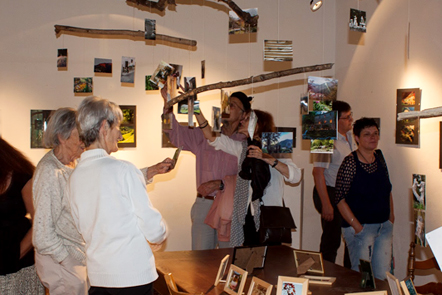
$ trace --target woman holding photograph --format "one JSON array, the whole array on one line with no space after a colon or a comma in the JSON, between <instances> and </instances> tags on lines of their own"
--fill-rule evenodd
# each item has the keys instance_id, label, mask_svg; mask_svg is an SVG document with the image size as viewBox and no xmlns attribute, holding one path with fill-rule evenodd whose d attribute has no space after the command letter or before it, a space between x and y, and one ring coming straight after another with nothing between
<instances>
[{"instance_id":1,"label":"woman holding photograph","mask_svg":"<svg viewBox=\"0 0 442 295\"><path fill-rule=\"evenodd\" d=\"M376 149L379 141L379 130L376 122L369 118L361 118L355 122L353 130L358 149L347 156L341 164L336 181L336 200L337 206L343 218L342 232L349 251L352 269L358 271L360 258L371 262L375 278L386 279L385 272L391 270L393 224L394 220L393 199L391 193L392 188L385 160L381 151Z\"/></svg>"},{"instance_id":2,"label":"woman holding photograph","mask_svg":"<svg viewBox=\"0 0 442 295\"><path fill-rule=\"evenodd\" d=\"M270 170L270 181L265 189L261 198L265 206L283 206L284 188L284 182L295 183L299 182L302 176L301 171L293 162L291 158L277 159L270 155L262 152L261 147L254 145L247 146L247 141L236 141L228 137L223 134L219 137L214 136L209 125L203 115L199 113L196 117L205 137L209 140L209 144L218 149L237 157L239 170L240 170L243 162L246 157L260 160L267 164ZM231 228L230 243L232 247L244 245L259 245L259 212L260 201L259 199L252 201L252 192L249 188L251 181L243 179L238 175L235 192L233 212ZM275 132L275 127L272 115L264 111L257 110L249 112L241 122L237 132L249 137L249 124L251 116L256 116L257 120L256 127L254 128L253 139L260 140L263 132Z\"/></svg>"}]
</instances>

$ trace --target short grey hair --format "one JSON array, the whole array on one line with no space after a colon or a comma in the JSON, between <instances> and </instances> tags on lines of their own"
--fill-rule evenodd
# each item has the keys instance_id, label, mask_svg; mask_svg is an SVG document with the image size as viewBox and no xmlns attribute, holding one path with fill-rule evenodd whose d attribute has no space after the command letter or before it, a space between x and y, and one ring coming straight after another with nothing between
<instances>
[{"instance_id":1,"label":"short grey hair","mask_svg":"<svg viewBox=\"0 0 442 295\"><path fill-rule=\"evenodd\" d=\"M95 96L91 96L84 99L79 106L77 114L77 124L79 131L80 138L87 148L99 138L99 133L102 122L106 120L111 128L116 124L119 124L123 118L122 112L118 105L106 99Z\"/></svg>"},{"instance_id":2,"label":"short grey hair","mask_svg":"<svg viewBox=\"0 0 442 295\"><path fill-rule=\"evenodd\" d=\"M65 107L58 109L52 113L46 129L43 136L43 145L47 148L54 148L60 145L59 137L61 137L64 141L70 137L71 133L76 127L76 110L72 108Z\"/></svg>"}]
</instances>

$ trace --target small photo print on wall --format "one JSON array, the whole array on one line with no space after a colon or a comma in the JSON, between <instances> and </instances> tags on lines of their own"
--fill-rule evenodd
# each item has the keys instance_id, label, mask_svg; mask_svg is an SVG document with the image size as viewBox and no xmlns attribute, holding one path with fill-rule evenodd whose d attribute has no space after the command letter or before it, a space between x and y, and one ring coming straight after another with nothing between
<instances>
[{"instance_id":1,"label":"small photo print on wall","mask_svg":"<svg viewBox=\"0 0 442 295\"><path fill-rule=\"evenodd\" d=\"M318 101L313 101L313 111L332 111L332 105L333 101L327 100L320 100Z\"/></svg>"},{"instance_id":2,"label":"small photo print on wall","mask_svg":"<svg viewBox=\"0 0 442 295\"><path fill-rule=\"evenodd\" d=\"M229 11L229 34L239 34L252 33L256 33L258 29L257 23L256 22L256 26L252 26L248 25L233 11ZM247 12L253 17L257 15L258 15L258 8L252 8L248 9L244 9L243 11Z\"/></svg>"},{"instance_id":3,"label":"small photo print on wall","mask_svg":"<svg viewBox=\"0 0 442 295\"><path fill-rule=\"evenodd\" d=\"M151 75L146 75L145 78L145 89L146 91L155 90L159 90L158 86L156 84L152 83L153 82L149 79L151 79Z\"/></svg>"},{"instance_id":4,"label":"small photo print on wall","mask_svg":"<svg viewBox=\"0 0 442 295\"><path fill-rule=\"evenodd\" d=\"M112 72L112 59L98 58L94 58L94 73L100 73L111 74Z\"/></svg>"},{"instance_id":5,"label":"small photo print on wall","mask_svg":"<svg viewBox=\"0 0 442 295\"><path fill-rule=\"evenodd\" d=\"M309 99L313 101L318 101L322 100L335 101L337 97L338 81L339 80L328 78L309 76L308 79L308 87Z\"/></svg>"},{"instance_id":6,"label":"small photo print on wall","mask_svg":"<svg viewBox=\"0 0 442 295\"><path fill-rule=\"evenodd\" d=\"M413 208L416 209L420 209L425 210L426 208L426 176L424 175L417 174L413 174L412 186L413 198Z\"/></svg>"},{"instance_id":7,"label":"small photo print on wall","mask_svg":"<svg viewBox=\"0 0 442 295\"><path fill-rule=\"evenodd\" d=\"M43 137L43 134L46 129L48 123L53 110L30 110L30 132L31 130L30 139L30 148L44 148L42 141Z\"/></svg>"},{"instance_id":8,"label":"small photo print on wall","mask_svg":"<svg viewBox=\"0 0 442 295\"><path fill-rule=\"evenodd\" d=\"M296 136L296 128L285 128L279 127L276 132L262 132L262 151L265 153L271 154L292 153L294 145L294 139Z\"/></svg>"},{"instance_id":9,"label":"small photo print on wall","mask_svg":"<svg viewBox=\"0 0 442 295\"><path fill-rule=\"evenodd\" d=\"M145 39L148 40L156 40L156 20L149 19L145 19Z\"/></svg>"},{"instance_id":10,"label":"small photo print on wall","mask_svg":"<svg viewBox=\"0 0 442 295\"><path fill-rule=\"evenodd\" d=\"M123 56L122 58L121 67L121 77L120 81L123 83L128 83L132 84L134 83L135 69L135 58L133 57L127 57Z\"/></svg>"},{"instance_id":11,"label":"small photo print on wall","mask_svg":"<svg viewBox=\"0 0 442 295\"><path fill-rule=\"evenodd\" d=\"M337 139L337 111L332 111L330 112L310 112L306 115L302 115L302 139Z\"/></svg>"},{"instance_id":12,"label":"small photo print on wall","mask_svg":"<svg viewBox=\"0 0 442 295\"><path fill-rule=\"evenodd\" d=\"M160 62L158 66L151 77L151 82L157 85L158 87L162 89L166 84L167 86L167 77L173 73L175 69L174 68L174 67L163 61L160 61Z\"/></svg>"},{"instance_id":13,"label":"small photo print on wall","mask_svg":"<svg viewBox=\"0 0 442 295\"><path fill-rule=\"evenodd\" d=\"M174 64L170 64L173 68L174 69L171 74L172 76L176 77L176 89L180 89L181 83L181 79L182 75L183 67L182 65Z\"/></svg>"},{"instance_id":14,"label":"small photo print on wall","mask_svg":"<svg viewBox=\"0 0 442 295\"><path fill-rule=\"evenodd\" d=\"M279 62L286 61L293 61L293 48L291 40L264 40L264 61L275 61Z\"/></svg>"},{"instance_id":15,"label":"small photo print on wall","mask_svg":"<svg viewBox=\"0 0 442 295\"><path fill-rule=\"evenodd\" d=\"M349 26L350 30L355 31L366 33L366 12L364 11L359 10L355 9L350 9L350 13Z\"/></svg>"},{"instance_id":16,"label":"small photo print on wall","mask_svg":"<svg viewBox=\"0 0 442 295\"><path fill-rule=\"evenodd\" d=\"M93 78L91 77L74 77L74 93L92 93L93 91Z\"/></svg>"},{"instance_id":17,"label":"small photo print on wall","mask_svg":"<svg viewBox=\"0 0 442 295\"><path fill-rule=\"evenodd\" d=\"M414 209L414 214L415 234L415 244L420 245L425 247L426 246L425 233L425 225L426 221L425 216L425 210L418 209Z\"/></svg>"},{"instance_id":18,"label":"small photo print on wall","mask_svg":"<svg viewBox=\"0 0 442 295\"><path fill-rule=\"evenodd\" d=\"M66 69L67 67L68 50L66 49L58 49L57 52L58 52L57 57L57 68L62 69Z\"/></svg>"},{"instance_id":19,"label":"small photo print on wall","mask_svg":"<svg viewBox=\"0 0 442 295\"><path fill-rule=\"evenodd\" d=\"M396 121L396 144L415 145L419 145L419 129L420 119L404 119L406 120ZM403 112L416 111L420 111L421 99L421 89L417 88L410 89L397 89L397 98L396 118L399 113Z\"/></svg>"},{"instance_id":20,"label":"small photo print on wall","mask_svg":"<svg viewBox=\"0 0 442 295\"><path fill-rule=\"evenodd\" d=\"M136 147L136 105L120 105L120 109L122 110L123 116L123 121L121 122L120 129L123 139L117 143L119 147Z\"/></svg>"},{"instance_id":21,"label":"small photo print on wall","mask_svg":"<svg viewBox=\"0 0 442 295\"><path fill-rule=\"evenodd\" d=\"M300 96L300 113L301 115L308 114L309 108L309 104L308 93L301 93Z\"/></svg>"},{"instance_id":22,"label":"small photo print on wall","mask_svg":"<svg viewBox=\"0 0 442 295\"><path fill-rule=\"evenodd\" d=\"M310 151L311 153L315 153L332 154L333 152L333 148L334 140L324 139L313 139L315 140L311 140L311 144Z\"/></svg>"}]
</instances>

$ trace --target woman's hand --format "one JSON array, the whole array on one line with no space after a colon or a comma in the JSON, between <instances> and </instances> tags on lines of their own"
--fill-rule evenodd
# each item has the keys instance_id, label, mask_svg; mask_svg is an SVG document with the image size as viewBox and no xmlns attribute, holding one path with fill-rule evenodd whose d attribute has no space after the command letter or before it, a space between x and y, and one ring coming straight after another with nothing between
<instances>
[{"instance_id":1,"label":"woman's hand","mask_svg":"<svg viewBox=\"0 0 442 295\"><path fill-rule=\"evenodd\" d=\"M261 149L257 146L251 145L252 146L248 146L248 157L264 160L264 155Z\"/></svg>"}]
</instances>

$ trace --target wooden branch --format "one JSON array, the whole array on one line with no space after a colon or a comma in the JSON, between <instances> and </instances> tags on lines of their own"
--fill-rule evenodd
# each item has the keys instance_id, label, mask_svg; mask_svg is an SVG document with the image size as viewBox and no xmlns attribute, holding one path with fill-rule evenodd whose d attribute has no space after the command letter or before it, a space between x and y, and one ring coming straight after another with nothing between
<instances>
[{"instance_id":1,"label":"wooden branch","mask_svg":"<svg viewBox=\"0 0 442 295\"><path fill-rule=\"evenodd\" d=\"M143 31L121 30L92 29L88 28L82 28L69 26L59 25L55 25L55 31L57 35L63 32L80 33L84 34L97 35L124 36L139 38L143 38L144 40L145 32ZM156 40L159 40L179 44L190 46L196 46L198 41L181 38L158 34L156 34Z\"/></svg>"},{"instance_id":2,"label":"wooden branch","mask_svg":"<svg viewBox=\"0 0 442 295\"><path fill-rule=\"evenodd\" d=\"M398 121L404 120L407 119L428 118L438 117L442 116L442 107L437 107L433 108L427 109L420 111L414 111L404 112L398 113L397 120Z\"/></svg>"},{"instance_id":3,"label":"wooden branch","mask_svg":"<svg viewBox=\"0 0 442 295\"><path fill-rule=\"evenodd\" d=\"M217 0L218 2L222 2L228 5L244 22L252 27L257 26L257 22L259 17L258 15L252 17L250 13L243 11L234 1L230 0ZM175 0L159 0L158 3L147 0L126 0L127 2L142 6L149 8L153 8L158 10L162 12L166 9L166 3L176 5Z\"/></svg>"},{"instance_id":4,"label":"wooden branch","mask_svg":"<svg viewBox=\"0 0 442 295\"><path fill-rule=\"evenodd\" d=\"M192 90L188 92L182 94L172 99L167 103L166 107L170 107L178 102L188 98L199 93L211 90L227 88L250 84L257 83L276 78L297 74L331 69L334 65L332 62L327 64L323 64L311 66L294 68L286 70L274 72L266 74L262 74L258 76L251 76L253 77L237 80L224 82L220 82L199 87Z\"/></svg>"}]
</instances>

